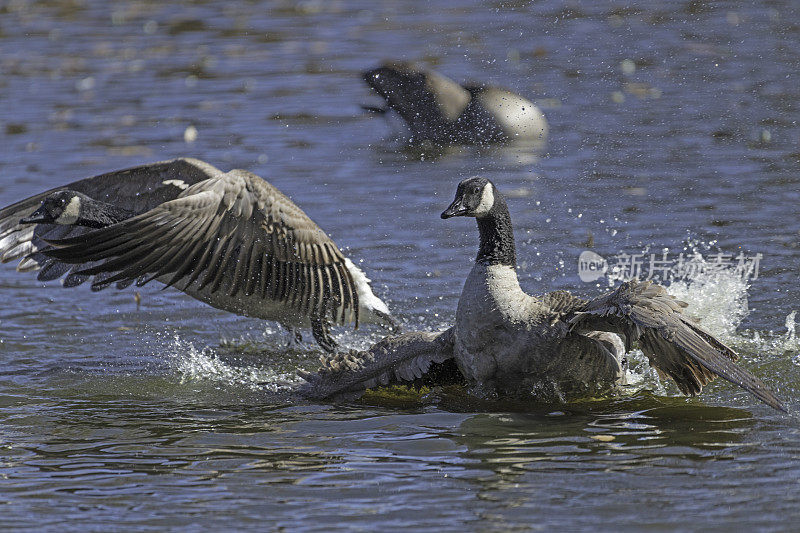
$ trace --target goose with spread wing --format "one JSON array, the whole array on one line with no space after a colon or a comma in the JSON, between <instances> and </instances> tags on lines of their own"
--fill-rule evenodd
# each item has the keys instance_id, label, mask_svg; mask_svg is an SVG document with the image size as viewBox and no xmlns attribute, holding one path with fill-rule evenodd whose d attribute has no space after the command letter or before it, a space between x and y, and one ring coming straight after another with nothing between
<instances>
[{"instance_id":1,"label":"goose with spread wing","mask_svg":"<svg viewBox=\"0 0 800 533\"><path fill-rule=\"evenodd\" d=\"M537 297L526 294L519 285L516 270L516 252L510 215L504 198L491 181L478 177L461 181L452 204L440 215L444 218L463 216L476 218L480 237L479 252L459 299L454 326L440 333L412 332L386 338L363 353L340 353L328 359L318 373L304 375L307 382L300 391L311 398L353 397L374 386L420 380L431 375L458 375L478 396L529 395L564 398L603 392L624 380L623 356L636 343L661 375L671 378L684 394L697 395L716 375L736 384L775 409L786 411L782 403L763 382L736 364L737 354L682 312L686 304L669 295L663 287L650 282L628 281L610 293L588 301L561 290Z\"/></svg>"},{"instance_id":2,"label":"goose with spread wing","mask_svg":"<svg viewBox=\"0 0 800 533\"><path fill-rule=\"evenodd\" d=\"M390 111L397 113L409 129L412 139L416 141L429 141L442 144L476 144L503 143L517 140L543 142L547 136L548 126L544 115L534 103L517 94L502 88L486 85L461 85L437 72L411 62L396 61L384 63L380 66L363 73L363 79L385 102L385 107L363 106L367 110L384 116Z\"/></svg>"},{"instance_id":3,"label":"goose with spread wing","mask_svg":"<svg viewBox=\"0 0 800 533\"><path fill-rule=\"evenodd\" d=\"M300 208L270 183L245 170L222 171L200 160L183 158L98 175L38 194L0 210L0 258L4 263L20 258L19 271L39 270L38 280L49 281L64 276L63 285L71 288L90 279L93 291L115 284L121 289L134 282L140 286L154 279L220 309L247 316L277 321L291 330L310 326L318 345L330 352L337 346L330 333L330 324L373 322L392 330L398 328L385 303L372 293L368 278Z\"/></svg>"}]
</instances>

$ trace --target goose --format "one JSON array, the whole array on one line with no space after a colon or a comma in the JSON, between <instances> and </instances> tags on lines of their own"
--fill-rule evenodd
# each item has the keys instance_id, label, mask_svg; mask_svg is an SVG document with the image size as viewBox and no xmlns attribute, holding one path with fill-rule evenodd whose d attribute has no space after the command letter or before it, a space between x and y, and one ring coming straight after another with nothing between
<instances>
[{"instance_id":1,"label":"goose","mask_svg":"<svg viewBox=\"0 0 800 533\"><path fill-rule=\"evenodd\" d=\"M337 345L330 333L331 324L376 323L391 331L399 327L385 303L373 293L367 277L299 207L267 181L245 170L222 171L198 159L180 158L116 171L80 180L30 197L0 210L0 260L5 263L19 258L18 271L39 270L38 279L45 282L63 277L62 284L72 288L92 278L91 289L97 291L116 283L121 289L136 281L137 287L156 279L218 309L281 323L299 340L298 328L311 327L314 338L323 350L334 351Z\"/></svg>"},{"instance_id":2,"label":"goose","mask_svg":"<svg viewBox=\"0 0 800 533\"><path fill-rule=\"evenodd\" d=\"M389 110L397 113L406 123L414 140L446 144L470 144L501 143L515 140L542 141L546 138L548 130L547 122L542 112L533 103L521 96L502 88L478 85L462 85L430 69L408 62L385 62L380 66L362 73L364 81L385 101L386 107L362 106L367 110L381 115Z\"/></svg>"},{"instance_id":3,"label":"goose","mask_svg":"<svg viewBox=\"0 0 800 533\"><path fill-rule=\"evenodd\" d=\"M739 386L772 407L785 412L785 406L763 382L735 364L738 354L681 312L687 305L675 299L662 287L648 281L627 281L609 293L587 301L562 290L536 297L525 293L519 284L516 269L516 251L510 215L505 200L492 182L479 176L460 181L453 203L440 215L444 219L461 216L476 218L480 237L479 251L459 298L454 325L443 332L409 332L384 339L363 352L342 352L323 361L323 366L317 373L302 373L307 382L298 391L311 399L356 397L366 389L385 384L409 382L436 376L458 376L475 394L484 397L531 395L561 399L611 390L624 379L624 355L636 343L659 373L672 379L683 394L696 395L717 375Z\"/></svg>"}]
</instances>

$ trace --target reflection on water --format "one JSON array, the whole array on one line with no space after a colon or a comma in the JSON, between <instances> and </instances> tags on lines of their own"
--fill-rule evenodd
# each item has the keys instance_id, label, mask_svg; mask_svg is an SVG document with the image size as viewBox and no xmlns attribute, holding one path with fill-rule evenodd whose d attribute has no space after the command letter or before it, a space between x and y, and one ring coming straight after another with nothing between
<instances>
[{"instance_id":1,"label":"reflection on water","mask_svg":"<svg viewBox=\"0 0 800 533\"><path fill-rule=\"evenodd\" d=\"M4 449L3 469L11 474L5 497L20 503L54 499L67 508L79 500L100 511L97 520L107 513L118 513L125 524L136 520L118 505L142 498L137 508L158 517L160 505L148 495L159 493L163 504L180 506L188 514L201 512L225 515L233 504L238 512L251 512L260 503L281 521L301 505L299 519L321 528L346 521L356 525L386 519L398 527L430 524L445 519L464 525L491 515L507 526L520 525L537 516L550 525L592 521L590 516L550 514L568 503L594 509L598 517L612 518L617 511L634 512L645 500L635 492L668 499L690 491L704 500L735 483L764 490L763 484L786 472L788 457L762 452L753 435L773 433L746 410L680 405L631 410L638 403L572 405L562 411L451 413L439 410L398 412L372 408L216 405L158 400L129 402L104 396L93 400L73 400L41 417L19 406L4 409L6 437L14 437L15 444ZM640 510L642 523L680 524L680 518L662 510ZM742 479L740 469L753 470L742 458L749 456L775 469L755 479ZM773 485L768 492L740 499L743 504L762 497L774 497L787 490ZM400 512L408 508L427 509L423 515ZM184 518L171 515L170 524L188 524ZM750 518L733 509L732 517Z\"/></svg>"},{"instance_id":2,"label":"reflection on water","mask_svg":"<svg viewBox=\"0 0 800 533\"><path fill-rule=\"evenodd\" d=\"M532 294L561 288L591 294L606 288L580 282L573 265L587 248L602 256L699 244L734 255L762 253L761 272L749 286L721 278L675 288L697 316L742 352L744 365L776 388L795 410L800 382L797 339L789 334L787 317L799 307L800 226L794 214L800 201L797 119L800 19L793 3L637 2L633 4L540 2L452 3L435 8L415 2L103 2L15 0L0 5L0 206L74 179L150 161L193 155L224 169L245 168L262 175L294 199L365 271L407 329L438 329L449 324L477 243L473 227L438 220L460 178L480 173L504 188L514 218L522 284ZM304 531L404 529L456 531L601 530L789 529L798 520L800 440L796 418L771 412L731 384L715 383L698 399L679 398L671 387L658 387L645 362L637 361L635 390L618 398L564 405L478 401L455 389L370 397L353 405L299 404L284 393L299 367L312 368L320 354L312 344L289 352L279 327L217 311L174 292L142 287L140 309L129 291L62 290L4 266L0 271L0 456L2 528L45 530L244 528ZM552 128L545 147L407 147L391 139L391 130L360 108L371 96L359 73L385 59L415 59L460 80L479 80L506 87L541 104ZM366 347L381 332L336 330L340 344Z\"/></svg>"},{"instance_id":3,"label":"reflection on water","mask_svg":"<svg viewBox=\"0 0 800 533\"><path fill-rule=\"evenodd\" d=\"M439 161L445 158L490 158L496 162L501 162L510 167L529 165L537 162L545 146L542 142L519 141L493 146L440 145L429 143L406 144L392 139L382 150L393 154L398 153L402 154L410 161Z\"/></svg>"},{"instance_id":4,"label":"reflection on water","mask_svg":"<svg viewBox=\"0 0 800 533\"><path fill-rule=\"evenodd\" d=\"M743 435L752 427L752 414L734 409L680 406L649 409L642 411L564 413L560 412L543 413L539 416L524 414L480 415L467 420L460 428L469 436L470 456L478 459L498 474L504 476L530 471L554 473L586 468L621 471L659 465L694 464L698 461L733 459L738 448L743 445Z\"/></svg>"}]
</instances>

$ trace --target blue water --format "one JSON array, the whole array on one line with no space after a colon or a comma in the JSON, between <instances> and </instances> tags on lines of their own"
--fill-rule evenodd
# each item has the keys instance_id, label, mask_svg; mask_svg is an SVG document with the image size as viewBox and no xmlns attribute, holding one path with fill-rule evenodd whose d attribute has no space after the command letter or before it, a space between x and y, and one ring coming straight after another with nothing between
<instances>
[{"instance_id":1,"label":"blue water","mask_svg":"<svg viewBox=\"0 0 800 533\"><path fill-rule=\"evenodd\" d=\"M256 172L289 195L367 271L376 290L410 329L436 329L449 324L478 240L473 221L438 219L462 177L483 174L507 192L517 237L521 284L532 293L564 288L591 295L609 287L605 279L583 284L577 276L577 256L588 247L605 257L644 252L763 255L757 279L696 276L673 287L707 326L742 352L743 365L773 386L794 412L800 407L800 346L787 328L786 315L799 308L800 206L800 14L790 0L761 3L713 2L564 3L560 2L299 2L212 1L189 3L14 0L0 5L0 206L94 173L181 156L197 157L224 169L243 168ZM321 352L311 344L290 352L279 326L219 312L176 292L144 287L138 310L131 290L93 294L85 287L66 290L4 265L0 273L0 524L3 528L82 531L246 528L303 531L402 529L457 531L795 529L799 514L800 438L796 416L778 414L727 383L713 383L700 398L683 398L672 386L660 384L641 361L632 376L639 386L628 396L578 404L482 403L454 391L396 397L378 394L353 404L297 403L274 391L297 379L296 368L313 369ZM550 120L550 139L539 153L510 149L403 149L383 120L363 114L359 105L375 103L358 72L395 58L418 60L459 81L489 81L522 93L537 102ZM379 338L380 330L336 330L339 343L362 347ZM196 141L184 140L189 127L197 129Z\"/></svg>"}]
</instances>

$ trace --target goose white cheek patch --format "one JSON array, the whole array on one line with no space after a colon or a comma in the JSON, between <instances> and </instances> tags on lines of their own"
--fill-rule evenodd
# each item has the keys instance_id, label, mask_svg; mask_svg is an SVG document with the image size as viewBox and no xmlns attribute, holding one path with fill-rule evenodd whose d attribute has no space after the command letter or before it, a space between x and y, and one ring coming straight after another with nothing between
<instances>
[{"instance_id":1,"label":"goose white cheek patch","mask_svg":"<svg viewBox=\"0 0 800 533\"><path fill-rule=\"evenodd\" d=\"M56 218L55 222L64 225L70 225L74 223L78 220L80 213L80 199L75 195L69 202L62 213Z\"/></svg>"},{"instance_id":2,"label":"goose white cheek patch","mask_svg":"<svg viewBox=\"0 0 800 533\"><path fill-rule=\"evenodd\" d=\"M474 211L474 215L477 217L485 216L490 211L493 206L494 202L493 188L491 184L487 183L482 192L481 200L479 204Z\"/></svg>"}]
</instances>

